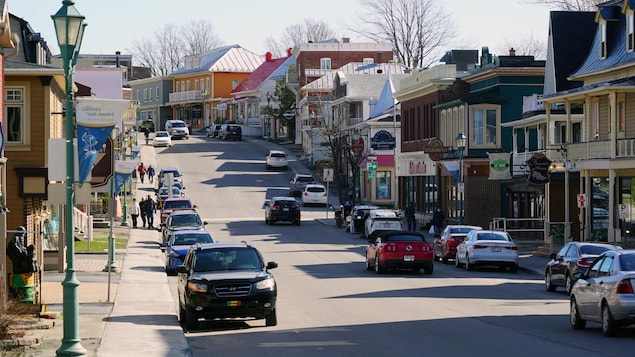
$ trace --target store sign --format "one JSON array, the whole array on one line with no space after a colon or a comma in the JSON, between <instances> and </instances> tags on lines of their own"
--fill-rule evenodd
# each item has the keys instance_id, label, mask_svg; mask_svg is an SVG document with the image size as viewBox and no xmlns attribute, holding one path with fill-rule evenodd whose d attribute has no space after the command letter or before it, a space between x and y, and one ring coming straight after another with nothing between
<instances>
[{"instance_id":1,"label":"store sign","mask_svg":"<svg viewBox=\"0 0 635 357\"><path fill-rule=\"evenodd\" d=\"M389 132L385 130L379 130L371 139L371 148L375 150L390 150L394 149L395 145L395 139L393 135Z\"/></svg>"},{"instance_id":2,"label":"store sign","mask_svg":"<svg viewBox=\"0 0 635 357\"><path fill-rule=\"evenodd\" d=\"M542 153L537 152L533 154L533 155L530 159L526 161L526 165L528 166L530 171L527 180L528 184L539 185L544 185L550 182L550 166L552 161L549 159Z\"/></svg>"},{"instance_id":3,"label":"store sign","mask_svg":"<svg viewBox=\"0 0 635 357\"><path fill-rule=\"evenodd\" d=\"M434 161L439 161L443 158L443 154L447 153L449 151L448 147L445 147L442 141L438 139L432 139L424 144L423 151L428 154L430 158Z\"/></svg>"}]
</instances>

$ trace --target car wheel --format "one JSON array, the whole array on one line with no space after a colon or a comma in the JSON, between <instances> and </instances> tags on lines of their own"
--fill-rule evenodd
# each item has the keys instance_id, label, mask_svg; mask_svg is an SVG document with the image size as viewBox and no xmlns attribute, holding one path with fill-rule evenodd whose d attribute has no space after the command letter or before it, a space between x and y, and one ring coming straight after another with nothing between
<instances>
[{"instance_id":1,"label":"car wheel","mask_svg":"<svg viewBox=\"0 0 635 357\"><path fill-rule=\"evenodd\" d=\"M570 302L570 324L572 328L576 330L583 329L585 328L586 324L586 320L582 319L579 314L577 303L575 297L571 297Z\"/></svg>"},{"instance_id":2,"label":"car wheel","mask_svg":"<svg viewBox=\"0 0 635 357\"><path fill-rule=\"evenodd\" d=\"M465 268L465 270L470 271L474 270L473 269L473 265L471 264L470 264L469 260L469 256L466 255Z\"/></svg>"},{"instance_id":3,"label":"car wheel","mask_svg":"<svg viewBox=\"0 0 635 357\"><path fill-rule=\"evenodd\" d=\"M276 309L273 309L267 316L266 314L265 320L266 326L276 326L277 324L277 318Z\"/></svg>"},{"instance_id":4,"label":"car wheel","mask_svg":"<svg viewBox=\"0 0 635 357\"><path fill-rule=\"evenodd\" d=\"M434 265L432 262L430 265L423 268L425 274L430 275L433 273L434 269Z\"/></svg>"},{"instance_id":5,"label":"car wheel","mask_svg":"<svg viewBox=\"0 0 635 357\"><path fill-rule=\"evenodd\" d=\"M383 273L383 268L380 266L378 257L377 255L375 256L374 269L377 274L379 274Z\"/></svg>"},{"instance_id":6,"label":"car wheel","mask_svg":"<svg viewBox=\"0 0 635 357\"><path fill-rule=\"evenodd\" d=\"M552 292L556 291L556 287L552 282L551 272L546 272L545 275L545 286L547 291Z\"/></svg>"},{"instance_id":7,"label":"car wheel","mask_svg":"<svg viewBox=\"0 0 635 357\"><path fill-rule=\"evenodd\" d=\"M185 310L183 307L179 306L179 314L178 319L179 323L184 324L185 324L186 320Z\"/></svg>"},{"instance_id":8,"label":"car wheel","mask_svg":"<svg viewBox=\"0 0 635 357\"><path fill-rule=\"evenodd\" d=\"M373 270L373 268L370 264L370 262L368 256L366 256L365 263L366 270L369 271Z\"/></svg>"},{"instance_id":9,"label":"car wheel","mask_svg":"<svg viewBox=\"0 0 635 357\"><path fill-rule=\"evenodd\" d=\"M605 336L609 337L613 337L617 335L617 331L619 326L617 321L613 319L609 308L607 304L603 302L602 309L602 331Z\"/></svg>"},{"instance_id":10,"label":"car wheel","mask_svg":"<svg viewBox=\"0 0 635 357\"><path fill-rule=\"evenodd\" d=\"M565 286L567 294L571 294L571 291L574 284L572 277L571 278L570 274L567 274L565 280Z\"/></svg>"},{"instance_id":11,"label":"car wheel","mask_svg":"<svg viewBox=\"0 0 635 357\"><path fill-rule=\"evenodd\" d=\"M194 309L186 305L185 310L185 325L187 330L190 331L194 330L198 328L198 317Z\"/></svg>"}]
</instances>

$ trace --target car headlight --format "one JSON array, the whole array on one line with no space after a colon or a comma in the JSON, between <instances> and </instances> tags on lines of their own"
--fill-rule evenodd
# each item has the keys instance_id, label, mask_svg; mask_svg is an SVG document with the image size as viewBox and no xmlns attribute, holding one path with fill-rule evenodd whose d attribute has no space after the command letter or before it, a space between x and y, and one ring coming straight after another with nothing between
<instances>
[{"instance_id":1,"label":"car headlight","mask_svg":"<svg viewBox=\"0 0 635 357\"><path fill-rule=\"evenodd\" d=\"M261 290L271 290L273 289L275 285L275 281L273 277L263 280L260 281L256 283L255 284L256 289Z\"/></svg>"},{"instance_id":2,"label":"car headlight","mask_svg":"<svg viewBox=\"0 0 635 357\"><path fill-rule=\"evenodd\" d=\"M190 291L199 292L207 292L208 288L209 287L205 284L193 282L188 282L188 288Z\"/></svg>"}]
</instances>

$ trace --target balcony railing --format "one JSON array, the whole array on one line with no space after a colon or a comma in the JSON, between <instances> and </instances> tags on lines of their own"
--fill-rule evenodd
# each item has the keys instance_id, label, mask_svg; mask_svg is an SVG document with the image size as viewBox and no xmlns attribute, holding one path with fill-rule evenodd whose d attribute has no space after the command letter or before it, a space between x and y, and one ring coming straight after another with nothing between
<instances>
[{"instance_id":1,"label":"balcony railing","mask_svg":"<svg viewBox=\"0 0 635 357\"><path fill-rule=\"evenodd\" d=\"M596 141L580 143L573 143L567 145L567 159L572 160L597 159L608 159L612 158L610 146L610 140L605 140L603 141Z\"/></svg>"},{"instance_id":2,"label":"balcony railing","mask_svg":"<svg viewBox=\"0 0 635 357\"><path fill-rule=\"evenodd\" d=\"M169 102L199 102L203 101L203 97L204 95L201 90L191 90L193 91L175 92L169 94Z\"/></svg>"}]
</instances>

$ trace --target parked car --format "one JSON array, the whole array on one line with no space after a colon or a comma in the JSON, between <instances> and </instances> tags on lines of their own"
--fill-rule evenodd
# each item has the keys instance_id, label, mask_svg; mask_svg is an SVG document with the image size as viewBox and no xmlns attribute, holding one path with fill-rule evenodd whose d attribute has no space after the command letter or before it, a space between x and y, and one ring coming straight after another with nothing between
<instances>
[{"instance_id":1,"label":"parked car","mask_svg":"<svg viewBox=\"0 0 635 357\"><path fill-rule=\"evenodd\" d=\"M176 268L178 276L177 283L179 314L179 320L190 331L198 328L198 318L214 319L237 318L246 318L265 319L266 326L277 326L276 302L277 298L277 285L273 275L268 271L279 266L275 261L266 262L258 249L246 243L212 243L210 244L195 244L189 248L183 264Z\"/></svg>"},{"instance_id":2,"label":"parked car","mask_svg":"<svg viewBox=\"0 0 635 357\"><path fill-rule=\"evenodd\" d=\"M218 137L218 135L222 125L218 124L212 124L206 128L206 136L209 137Z\"/></svg>"},{"instance_id":3,"label":"parked car","mask_svg":"<svg viewBox=\"0 0 635 357\"><path fill-rule=\"evenodd\" d=\"M167 120L165 126L165 130L169 133L172 138L177 139L189 139L189 134L190 136L188 125L184 121L180 120Z\"/></svg>"},{"instance_id":4,"label":"parked car","mask_svg":"<svg viewBox=\"0 0 635 357\"><path fill-rule=\"evenodd\" d=\"M616 336L620 327L627 326L635 323L635 293L633 285L635 281L635 249L627 250L607 250L595 259L589 270L585 273L579 271L574 274L577 280L571 291L570 300L570 323L573 329L585 329L587 321L597 322L601 323L603 335L610 337Z\"/></svg>"},{"instance_id":5,"label":"parked car","mask_svg":"<svg viewBox=\"0 0 635 357\"><path fill-rule=\"evenodd\" d=\"M360 233L364 231L364 223L371 209L379 209L379 206L369 205L358 205L353 207L350 215L346 219L346 230L351 233Z\"/></svg>"},{"instance_id":6,"label":"parked car","mask_svg":"<svg viewBox=\"0 0 635 357\"><path fill-rule=\"evenodd\" d=\"M411 269L418 270L423 269L426 274L432 274L434 267L433 247L425 238L422 233L406 231L386 231L381 233L375 238L369 240L369 244L366 248L366 269L381 273L387 269Z\"/></svg>"},{"instance_id":7,"label":"parked car","mask_svg":"<svg viewBox=\"0 0 635 357\"><path fill-rule=\"evenodd\" d=\"M295 225L300 225L301 221L301 212L299 204L294 197L274 197L264 203L265 212L265 223L271 225L278 222L289 222Z\"/></svg>"},{"instance_id":8,"label":"parked car","mask_svg":"<svg viewBox=\"0 0 635 357\"><path fill-rule=\"evenodd\" d=\"M466 270L472 270L476 266L497 266L500 268L508 267L512 273L518 271L518 250L510 235L506 231L484 230L473 230L468 233L466 237L457 247L455 262L456 267L464 265Z\"/></svg>"},{"instance_id":9,"label":"parked car","mask_svg":"<svg viewBox=\"0 0 635 357\"><path fill-rule=\"evenodd\" d=\"M621 247L607 243L585 242L569 242L557 253L551 254L550 259L546 266L545 273L545 285L547 290L552 292L556 291L557 287L565 287L566 292L570 293L575 281L574 276L576 272L586 273L591 264L599 255L608 250L615 250L622 249Z\"/></svg>"},{"instance_id":10,"label":"parked car","mask_svg":"<svg viewBox=\"0 0 635 357\"><path fill-rule=\"evenodd\" d=\"M303 192L306 185L316 183L316 181L311 174L296 174L293 179L290 180L290 184L289 193L290 196L299 196Z\"/></svg>"},{"instance_id":11,"label":"parked car","mask_svg":"<svg viewBox=\"0 0 635 357\"><path fill-rule=\"evenodd\" d=\"M285 152L280 150L270 150L266 158L266 169L281 168L287 171L288 167L288 160L287 156Z\"/></svg>"},{"instance_id":12,"label":"parked car","mask_svg":"<svg viewBox=\"0 0 635 357\"><path fill-rule=\"evenodd\" d=\"M456 255L456 248L465 238L469 232L476 229L481 230L483 227L466 225L447 225L439 237L434 239L433 245L434 249L435 258L438 258L442 263L447 264L450 259L455 259Z\"/></svg>"},{"instance_id":13,"label":"parked car","mask_svg":"<svg viewBox=\"0 0 635 357\"><path fill-rule=\"evenodd\" d=\"M369 215L365 222L364 236L369 239L373 239L378 234L385 231L399 230L403 230L403 223L401 217L398 216L396 211L391 209L374 209L369 211Z\"/></svg>"},{"instance_id":14,"label":"parked car","mask_svg":"<svg viewBox=\"0 0 635 357\"><path fill-rule=\"evenodd\" d=\"M160 224L162 231L162 244L169 241L170 238L173 233L180 230L195 230L204 231L204 226L208 223L203 221L197 212L193 210L178 210L171 213L164 222Z\"/></svg>"},{"instance_id":15,"label":"parked car","mask_svg":"<svg viewBox=\"0 0 635 357\"><path fill-rule=\"evenodd\" d=\"M310 204L323 205L328 205L328 193L325 186L320 184L307 184L304 189L301 195L302 204L306 206Z\"/></svg>"},{"instance_id":16,"label":"parked car","mask_svg":"<svg viewBox=\"0 0 635 357\"><path fill-rule=\"evenodd\" d=\"M154 135L152 142L153 147L163 146L166 147L170 147L172 144L171 138L168 132L166 131L157 131Z\"/></svg>"},{"instance_id":17,"label":"parked car","mask_svg":"<svg viewBox=\"0 0 635 357\"><path fill-rule=\"evenodd\" d=\"M223 124L220 129L218 134L218 138L220 139L227 140L234 140L241 141L242 139L242 130L241 126L233 124Z\"/></svg>"},{"instance_id":18,"label":"parked car","mask_svg":"<svg viewBox=\"0 0 635 357\"><path fill-rule=\"evenodd\" d=\"M165 199L160 209L160 223L164 223L167 218L173 211L180 210L195 210L196 206L189 198L181 197L173 197Z\"/></svg>"},{"instance_id":19,"label":"parked car","mask_svg":"<svg viewBox=\"0 0 635 357\"><path fill-rule=\"evenodd\" d=\"M165 270L167 275L176 275L176 267L183 264L184 258L190 246L197 243L213 243L214 241L211 233L207 231L191 230L185 230L181 231L177 231L171 236L170 240L161 247L165 254Z\"/></svg>"},{"instance_id":20,"label":"parked car","mask_svg":"<svg viewBox=\"0 0 635 357\"><path fill-rule=\"evenodd\" d=\"M160 209L162 206L164 201L169 198L174 197L183 197L184 195L183 191L177 187L173 186L171 188L171 196L170 193L170 188L169 188L165 186L160 188L159 188L156 193L157 199L157 207Z\"/></svg>"},{"instance_id":21,"label":"parked car","mask_svg":"<svg viewBox=\"0 0 635 357\"><path fill-rule=\"evenodd\" d=\"M161 169L157 177L158 185L158 187L168 186L168 182L164 179L170 174L171 174L173 179L173 182L183 183L183 177L180 173L178 169L174 168L165 168Z\"/></svg>"}]
</instances>

